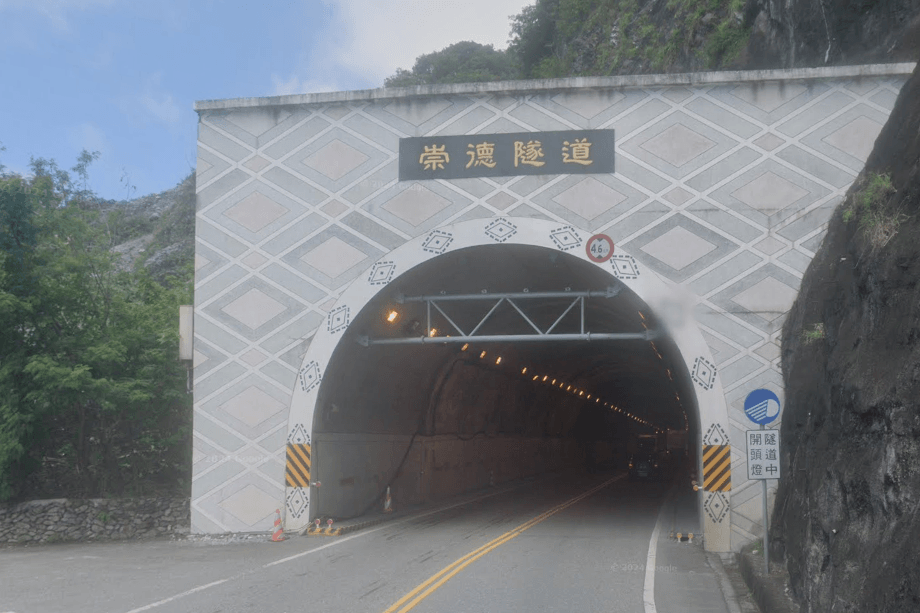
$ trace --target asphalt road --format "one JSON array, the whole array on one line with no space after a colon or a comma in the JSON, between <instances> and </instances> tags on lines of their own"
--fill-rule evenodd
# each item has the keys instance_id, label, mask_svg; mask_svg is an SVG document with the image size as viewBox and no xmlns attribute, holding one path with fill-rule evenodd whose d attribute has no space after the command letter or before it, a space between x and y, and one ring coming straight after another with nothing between
<instances>
[{"instance_id":1,"label":"asphalt road","mask_svg":"<svg viewBox=\"0 0 920 613\"><path fill-rule=\"evenodd\" d=\"M242 543L217 539L201 541L159 541L14 547L0 550L0 613L96 613L187 612L191 613L400 612L430 613L563 611L731 613L717 569L698 545L680 544L666 538L673 509L666 484L632 483L621 476L606 475L532 482L444 510L408 517L340 537L293 537L282 543L269 543L264 535Z\"/></svg>"}]
</instances>

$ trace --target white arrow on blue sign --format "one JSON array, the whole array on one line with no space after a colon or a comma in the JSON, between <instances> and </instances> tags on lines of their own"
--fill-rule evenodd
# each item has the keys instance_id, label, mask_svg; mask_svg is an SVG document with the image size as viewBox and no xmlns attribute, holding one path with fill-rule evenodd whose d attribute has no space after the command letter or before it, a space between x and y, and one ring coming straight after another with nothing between
<instances>
[{"instance_id":1,"label":"white arrow on blue sign","mask_svg":"<svg viewBox=\"0 0 920 613\"><path fill-rule=\"evenodd\" d=\"M770 423L776 419L780 411L780 402L776 394L769 390L765 389L757 389L748 394L744 403L744 412L751 421L759 425L765 425Z\"/></svg>"}]
</instances>

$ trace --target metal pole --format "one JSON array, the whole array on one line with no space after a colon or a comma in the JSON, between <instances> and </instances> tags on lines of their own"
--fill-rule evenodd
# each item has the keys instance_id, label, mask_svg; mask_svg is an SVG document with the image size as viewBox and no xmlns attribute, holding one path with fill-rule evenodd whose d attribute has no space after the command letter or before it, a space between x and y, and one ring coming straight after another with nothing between
<instances>
[{"instance_id":1,"label":"metal pole","mask_svg":"<svg viewBox=\"0 0 920 613\"><path fill-rule=\"evenodd\" d=\"M590 341L613 340L651 340L657 337L657 333L650 331L640 333L604 333L521 335L455 336L437 336L433 337L427 336L399 338L382 338L372 339L366 336L359 336L356 341L363 346L378 345L417 344L441 344L475 342L479 343L490 342L536 342L559 341Z\"/></svg>"},{"instance_id":2,"label":"metal pole","mask_svg":"<svg viewBox=\"0 0 920 613\"><path fill-rule=\"evenodd\" d=\"M397 302L401 304L416 302L422 302L430 300L438 302L476 300L517 299L573 298L578 297L594 297L611 298L617 296L620 290L615 285L604 290L550 292L527 292L493 293L467 294L451 295L447 294L439 295L405 296L397 296Z\"/></svg>"},{"instance_id":3,"label":"metal pole","mask_svg":"<svg viewBox=\"0 0 920 613\"><path fill-rule=\"evenodd\" d=\"M762 504L764 533L763 540L764 552L765 568L765 572L768 576L770 572L769 561L769 535L767 506L767 479L762 479ZM765 426L761 424L760 429L765 431Z\"/></svg>"}]
</instances>

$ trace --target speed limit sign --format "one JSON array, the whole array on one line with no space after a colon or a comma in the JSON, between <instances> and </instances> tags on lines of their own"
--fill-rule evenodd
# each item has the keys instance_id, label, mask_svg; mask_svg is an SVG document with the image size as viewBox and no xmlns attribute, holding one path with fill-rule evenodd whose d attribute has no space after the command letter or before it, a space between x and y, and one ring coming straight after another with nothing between
<instances>
[{"instance_id":1,"label":"speed limit sign","mask_svg":"<svg viewBox=\"0 0 920 613\"><path fill-rule=\"evenodd\" d=\"M589 259L594 262L598 263L602 263L610 260L614 252L614 244L611 238L604 234L598 234L591 237L586 244L586 252Z\"/></svg>"}]
</instances>

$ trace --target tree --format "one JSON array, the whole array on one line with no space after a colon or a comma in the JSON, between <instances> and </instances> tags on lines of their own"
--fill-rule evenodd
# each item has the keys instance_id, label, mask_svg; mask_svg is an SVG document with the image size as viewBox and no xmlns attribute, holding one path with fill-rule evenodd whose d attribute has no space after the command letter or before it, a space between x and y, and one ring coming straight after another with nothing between
<instances>
[{"instance_id":1,"label":"tree","mask_svg":"<svg viewBox=\"0 0 920 613\"><path fill-rule=\"evenodd\" d=\"M406 87L420 85L448 83L481 82L515 79L516 74L509 56L505 51L494 49L492 45L483 45L469 40L456 43L436 52L419 56L412 70L398 69L396 74L385 79L385 87Z\"/></svg>"},{"instance_id":2,"label":"tree","mask_svg":"<svg viewBox=\"0 0 920 613\"><path fill-rule=\"evenodd\" d=\"M80 180L78 185L52 161L37 159L32 162L34 177L0 176L0 453L0 499L9 499L26 491L25 484L39 482L58 485L54 495L104 495L112 493L140 493L160 480L174 480L186 470L191 405L185 391L185 371L175 358L178 340L178 305L191 301L188 284L158 284L143 270L117 273L106 227L99 223L87 185L87 168L97 155L84 151L73 170Z\"/></svg>"},{"instance_id":3,"label":"tree","mask_svg":"<svg viewBox=\"0 0 920 613\"><path fill-rule=\"evenodd\" d=\"M512 18L511 35L508 51L523 78L535 77L535 70L544 60L553 56L554 48L554 43L557 37L557 27L556 23L560 0L538 0L532 5L524 7L520 13Z\"/></svg>"}]
</instances>

